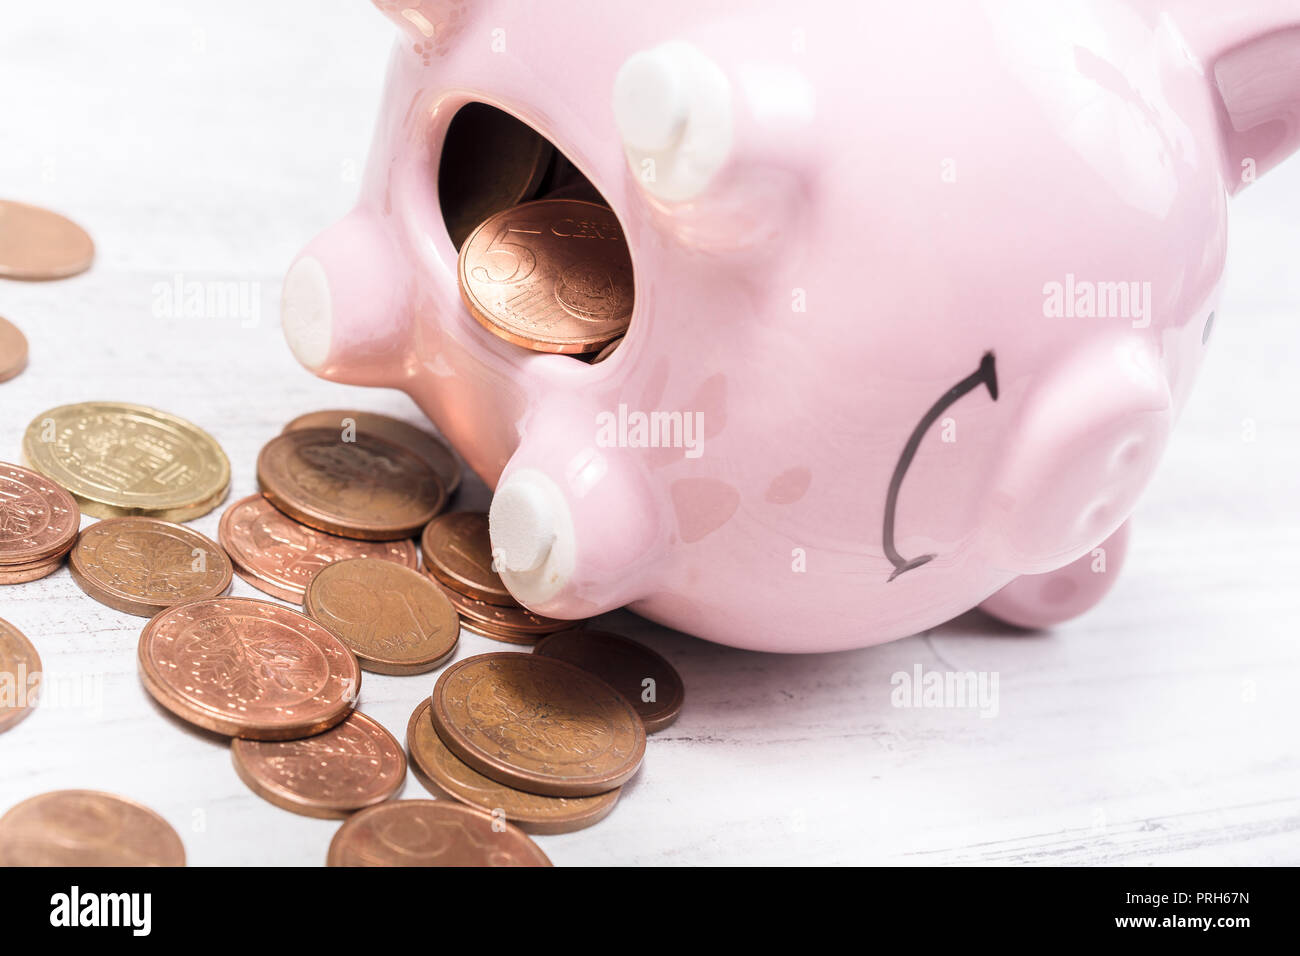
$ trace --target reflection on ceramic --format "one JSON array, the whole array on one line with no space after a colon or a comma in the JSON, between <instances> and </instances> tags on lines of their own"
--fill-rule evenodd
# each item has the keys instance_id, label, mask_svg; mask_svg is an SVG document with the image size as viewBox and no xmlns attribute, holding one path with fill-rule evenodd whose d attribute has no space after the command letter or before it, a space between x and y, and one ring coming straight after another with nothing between
<instances>
[{"instance_id":1,"label":"reflection on ceramic","mask_svg":"<svg viewBox=\"0 0 1300 956\"><path fill-rule=\"evenodd\" d=\"M400 388L412 396L495 492L491 531L513 593L540 614L579 618L629 603L645 616L719 642L774 651L830 650L872 644L942 623L1011 585L988 606L1018 624L1049 625L1098 601L1121 564L1123 525L1158 461L1205 352L1224 270L1227 199L1295 149L1300 138L1300 7L1291 0L1060 0L945 0L888 6L847 3L713 5L667 0L658 4L386 2L377 4L401 29L358 206L304 249L285 283L284 328L297 357L316 374L335 381ZM491 336L462 306L436 188L440 148L451 117L468 100L486 101L540 130L601 191L623 224L635 264L636 306L627 339L601 364L530 352Z\"/></svg>"}]
</instances>

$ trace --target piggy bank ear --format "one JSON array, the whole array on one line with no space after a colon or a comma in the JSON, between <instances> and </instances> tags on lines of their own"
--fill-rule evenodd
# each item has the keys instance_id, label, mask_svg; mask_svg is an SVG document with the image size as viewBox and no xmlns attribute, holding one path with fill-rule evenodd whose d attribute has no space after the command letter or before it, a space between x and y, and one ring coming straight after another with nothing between
<instances>
[{"instance_id":1,"label":"piggy bank ear","mask_svg":"<svg viewBox=\"0 0 1300 956\"><path fill-rule=\"evenodd\" d=\"M399 26L412 43L416 51L428 59L446 52L455 36L463 30L469 17L469 7L461 0L371 0L378 10Z\"/></svg>"},{"instance_id":2,"label":"piggy bank ear","mask_svg":"<svg viewBox=\"0 0 1300 956\"><path fill-rule=\"evenodd\" d=\"M989 500L994 563L1002 570L1023 574L1044 573L1070 564L1113 533L1128 516L1156 466L1172 423L1172 400L1166 379L1146 344L1114 339L1081 348L1060 367L1046 370L1022 400L1007 454Z\"/></svg>"}]
</instances>

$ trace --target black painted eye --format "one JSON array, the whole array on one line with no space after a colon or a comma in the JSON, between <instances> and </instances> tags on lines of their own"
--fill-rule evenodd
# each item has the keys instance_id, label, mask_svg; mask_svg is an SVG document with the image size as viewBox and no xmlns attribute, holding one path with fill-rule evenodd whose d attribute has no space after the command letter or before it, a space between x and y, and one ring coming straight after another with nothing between
<instances>
[{"instance_id":1,"label":"black painted eye","mask_svg":"<svg viewBox=\"0 0 1300 956\"><path fill-rule=\"evenodd\" d=\"M1206 344L1211 333L1215 317L1215 313L1211 311L1205 322L1202 334L1202 343Z\"/></svg>"}]
</instances>

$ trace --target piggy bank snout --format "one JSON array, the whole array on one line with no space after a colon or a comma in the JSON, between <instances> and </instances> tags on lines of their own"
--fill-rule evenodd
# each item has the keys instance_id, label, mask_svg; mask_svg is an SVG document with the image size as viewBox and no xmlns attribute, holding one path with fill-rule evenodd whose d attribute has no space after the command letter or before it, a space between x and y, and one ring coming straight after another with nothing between
<instances>
[{"instance_id":1,"label":"piggy bank snout","mask_svg":"<svg viewBox=\"0 0 1300 956\"><path fill-rule=\"evenodd\" d=\"M990 526L996 539L994 561L1001 569L1019 574L1039 574L1062 568L1114 533L1128 516L1159 461L1172 424L1173 402L1163 371L1145 346L1139 342L1099 343L1051 372L1029 397L991 500Z\"/></svg>"}]
</instances>

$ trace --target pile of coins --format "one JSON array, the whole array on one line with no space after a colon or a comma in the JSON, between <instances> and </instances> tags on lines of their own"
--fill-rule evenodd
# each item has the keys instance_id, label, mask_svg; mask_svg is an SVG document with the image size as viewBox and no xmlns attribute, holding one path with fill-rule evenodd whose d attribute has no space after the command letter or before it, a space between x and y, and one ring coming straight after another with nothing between
<instances>
[{"instance_id":1,"label":"pile of coins","mask_svg":"<svg viewBox=\"0 0 1300 956\"><path fill-rule=\"evenodd\" d=\"M77 503L67 490L40 474L12 464L0 463L0 584L19 584L39 579L55 572L72 548L78 533L81 513Z\"/></svg>"}]
</instances>

